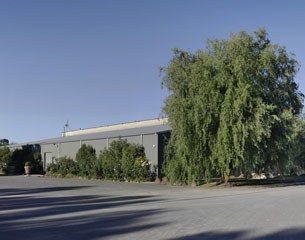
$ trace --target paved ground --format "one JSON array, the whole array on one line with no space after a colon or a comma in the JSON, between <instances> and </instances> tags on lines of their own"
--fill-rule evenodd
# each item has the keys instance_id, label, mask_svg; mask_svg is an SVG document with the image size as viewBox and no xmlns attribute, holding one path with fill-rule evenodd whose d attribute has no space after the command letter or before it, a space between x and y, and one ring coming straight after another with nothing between
<instances>
[{"instance_id":1,"label":"paved ground","mask_svg":"<svg viewBox=\"0 0 305 240\"><path fill-rule=\"evenodd\" d=\"M305 239L305 186L298 186L267 188L256 188L206 189L200 188L164 186L151 183L141 184L118 183L99 181L90 181L74 179L56 179L40 177L8 176L9 177L0 176L0 240L31 239L37 240L48 239L64 240L87 239L143 239L147 240L164 239L222 239L245 240L280 239Z\"/></svg>"}]
</instances>

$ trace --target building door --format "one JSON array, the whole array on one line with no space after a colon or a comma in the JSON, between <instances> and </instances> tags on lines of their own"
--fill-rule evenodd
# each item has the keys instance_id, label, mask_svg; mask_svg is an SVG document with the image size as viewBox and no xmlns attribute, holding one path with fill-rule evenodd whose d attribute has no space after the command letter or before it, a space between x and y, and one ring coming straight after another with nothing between
<instances>
[{"instance_id":1,"label":"building door","mask_svg":"<svg viewBox=\"0 0 305 240\"><path fill-rule=\"evenodd\" d=\"M48 165L49 164L53 162L52 157L52 153L50 152L45 152L44 155L44 168L45 170Z\"/></svg>"}]
</instances>

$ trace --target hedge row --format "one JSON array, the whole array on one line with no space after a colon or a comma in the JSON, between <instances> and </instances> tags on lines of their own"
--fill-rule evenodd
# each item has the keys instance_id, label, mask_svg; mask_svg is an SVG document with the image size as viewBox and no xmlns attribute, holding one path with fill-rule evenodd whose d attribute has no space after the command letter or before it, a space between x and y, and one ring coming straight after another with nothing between
<instances>
[{"instance_id":1,"label":"hedge row","mask_svg":"<svg viewBox=\"0 0 305 240\"><path fill-rule=\"evenodd\" d=\"M9 151L11 150L6 146L0 149L0 172L8 173L13 174L23 174L24 172L24 167L26 162L30 163L32 173L41 174L43 171L43 167L41 159L40 149L35 145L27 145L22 147L22 149L17 149L13 151Z\"/></svg>"},{"instance_id":2,"label":"hedge row","mask_svg":"<svg viewBox=\"0 0 305 240\"><path fill-rule=\"evenodd\" d=\"M82 145L78 152L74 161L72 158L64 157L57 159L55 163L49 164L47 168L47 174L52 175L59 175L63 177L72 175L90 178L108 179L122 181L141 181L152 180L153 177L150 171L150 164L145 155L144 147L139 145L128 143L122 140L111 142L108 149L102 150L97 158L95 149L89 145Z\"/></svg>"}]
</instances>

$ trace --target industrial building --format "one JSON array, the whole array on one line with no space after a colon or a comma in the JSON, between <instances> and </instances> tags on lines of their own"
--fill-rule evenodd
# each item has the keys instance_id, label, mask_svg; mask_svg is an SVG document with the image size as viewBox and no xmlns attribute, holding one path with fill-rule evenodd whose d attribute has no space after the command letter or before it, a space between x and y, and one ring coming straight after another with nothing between
<instances>
[{"instance_id":1,"label":"industrial building","mask_svg":"<svg viewBox=\"0 0 305 240\"><path fill-rule=\"evenodd\" d=\"M167 118L160 119L156 119L131 122L119 124L83 129L64 132L61 137L20 144L11 145L9 146L12 151L25 145L34 145L40 149L44 168L50 163L54 162L56 158L58 158L66 156L74 159L80 147L84 144L90 145L95 148L97 155L102 150L107 149L111 143L111 142L119 140L125 140L128 142L142 145L145 149L146 156L151 164L151 170L156 171L157 175L160 171L160 168L163 162L164 147L169 138L171 129Z\"/></svg>"}]
</instances>

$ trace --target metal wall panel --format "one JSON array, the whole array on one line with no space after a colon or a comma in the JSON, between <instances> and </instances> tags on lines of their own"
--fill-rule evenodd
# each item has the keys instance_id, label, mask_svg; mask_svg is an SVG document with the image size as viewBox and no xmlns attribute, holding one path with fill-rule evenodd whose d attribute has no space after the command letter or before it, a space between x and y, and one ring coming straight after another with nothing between
<instances>
[{"instance_id":1,"label":"metal wall panel","mask_svg":"<svg viewBox=\"0 0 305 240\"><path fill-rule=\"evenodd\" d=\"M127 142L135 144L140 144L141 146L142 142L142 138L141 135L139 135L135 136L126 137L124 138L128 141Z\"/></svg>"},{"instance_id":2,"label":"metal wall panel","mask_svg":"<svg viewBox=\"0 0 305 240\"><path fill-rule=\"evenodd\" d=\"M82 145L83 144L91 145L96 151L97 157L98 157L101 150L107 149L107 139L101 139L97 140L90 140L82 141Z\"/></svg>"},{"instance_id":3,"label":"metal wall panel","mask_svg":"<svg viewBox=\"0 0 305 240\"><path fill-rule=\"evenodd\" d=\"M73 158L75 161L76 154L82 144L91 145L96 151L97 157L102 149L103 150L114 141L117 141L121 139L126 140L130 143L141 144L144 146L146 155L151 164L151 170L158 166L159 152L158 134L152 133L153 134L148 134L128 136L117 137L97 139L92 140L84 139L76 141L68 142L55 143L41 144L41 151L43 159L46 153L52 153L52 158L56 158L65 156ZM47 155L50 157L50 154Z\"/></svg>"},{"instance_id":4,"label":"metal wall panel","mask_svg":"<svg viewBox=\"0 0 305 240\"><path fill-rule=\"evenodd\" d=\"M109 147L110 145L113 141L117 141L121 139L121 137L112 137L114 138L109 138Z\"/></svg>"},{"instance_id":5,"label":"metal wall panel","mask_svg":"<svg viewBox=\"0 0 305 240\"><path fill-rule=\"evenodd\" d=\"M150 162L151 164L151 169L153 169L153 167L158 165L158 135L156 134L151 134L149 135L143 135L143 145L145 149L146 156Z\"/></svg>"},{"instance_id":6,"label":"metal wall panel","mask_svg":"<svg viewBox=\"0 0 305 240\"><path fill-rule=\"evenodd\" d=\"M52 143L53 144L49 144L41 145L41 154L42 158L43 166L46 170L47 165L50 163L54 162L54 161L58 156L58 144Z\"/></svg>"},{"instance_id":7,"label":"metal wall panel","mask_svg":"<svg viewBox=\"0 0 305 240\"><path fill-rule=\"evenodd\" d=\"M60 157L64 157L65 156L73 158L75 160L76 155L81 145L81 142L79 141L75 141L77 142L70 142L60 143L59 146L59 152Z\"/></svg>"}]
</instances>

